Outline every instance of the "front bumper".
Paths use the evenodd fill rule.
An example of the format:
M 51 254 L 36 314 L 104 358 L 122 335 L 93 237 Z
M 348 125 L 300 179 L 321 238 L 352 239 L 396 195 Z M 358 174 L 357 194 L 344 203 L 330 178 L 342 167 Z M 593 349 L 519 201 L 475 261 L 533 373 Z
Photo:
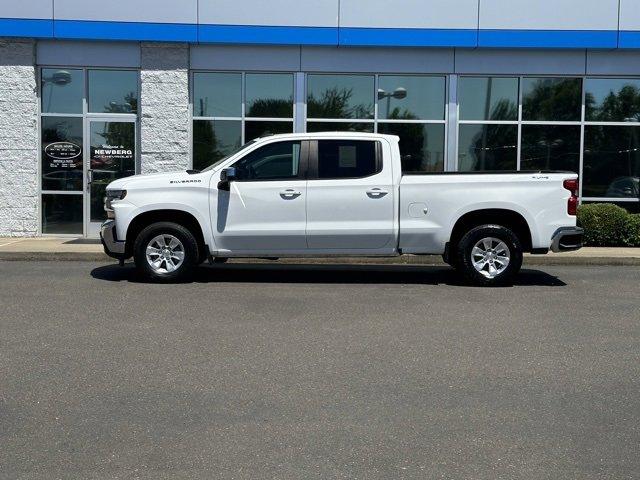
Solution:
M 579 227 L 561 227 L 556 231 L 552 237 L 551 250 L 554 252 L 560 252 L 577 250 L 583 247 L 583 242 L 584 230 Z
M 125 259 L 125 250 L 126 242 L 117 240 L 115 229 L 116 225 L 114 220 L 107 220 L 101 225 L 100 236 L 105 253 L 111 257 L 118 259 Z

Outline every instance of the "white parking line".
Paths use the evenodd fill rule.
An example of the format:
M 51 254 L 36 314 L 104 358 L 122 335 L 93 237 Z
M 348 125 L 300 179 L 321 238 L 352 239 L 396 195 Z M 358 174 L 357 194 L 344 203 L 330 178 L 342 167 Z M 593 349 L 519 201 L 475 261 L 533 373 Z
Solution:
M 0 248 L 1 247 L 17 243 L 21 242 L 24 239 L 19 239 L 14 241 L 5 243 L 4 244 L 0 244 Z

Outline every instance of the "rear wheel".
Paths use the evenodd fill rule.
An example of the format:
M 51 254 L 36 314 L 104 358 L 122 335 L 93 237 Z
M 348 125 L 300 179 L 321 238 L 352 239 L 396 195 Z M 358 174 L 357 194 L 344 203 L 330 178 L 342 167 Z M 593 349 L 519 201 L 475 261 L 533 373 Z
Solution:
M 513 231 L 506 227 L 498 225 L 483 225 L 474 228 L 467 232 L 459 242 L 455 259 L 456 266 L 470 283 L 480 286 L 497 286 L 511 283 L 514 277 L 520 269 L 522 264 L 522 246 L 520 241 Z
M 134 258 L 136 266 L 143 276 L 153 281 L 168 282 L 182 280 L 187 277 L 198 263 L 199 255 L 197 241 L 191 232 L 181 225 L 170 222 L 159 222 L 148 226 L 141 231 L 134 243 Z

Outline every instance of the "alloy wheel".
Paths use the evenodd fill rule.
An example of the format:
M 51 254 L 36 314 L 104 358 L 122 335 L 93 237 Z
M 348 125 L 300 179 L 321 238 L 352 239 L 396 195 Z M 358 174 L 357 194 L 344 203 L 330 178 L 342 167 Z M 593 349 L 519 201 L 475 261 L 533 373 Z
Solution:
M 510 261 L 511 253 L 507 245 L 500 239 L 493 237 L 486 237 L 477 242 L 471 251 L 471 260 L 475 269 L 485 277 L 491 279 L 495 278 L 505 271 Z
M 185 257 L 185 250 L 181 241 L 176 237 L 170 234 L 163 234 L 155 237 L 148 242 L 146 249 L 146 259 L 151 268 L 156 272 L 162 274 L 170 273 L 175 271 L 183 264 Z

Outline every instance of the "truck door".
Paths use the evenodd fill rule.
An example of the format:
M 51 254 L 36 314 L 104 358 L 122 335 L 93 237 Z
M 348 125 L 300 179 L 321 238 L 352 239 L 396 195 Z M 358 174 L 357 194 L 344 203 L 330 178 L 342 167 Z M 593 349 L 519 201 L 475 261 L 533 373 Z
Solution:
M 294 141 L 280 141 L 267 144 L 248 153 L 233 164 L 237 178 L 230 182 L 228 191 L 219 189 L 215 191 L 215 182 L 212 186 L 213 197 L 211 214 L 213 232 L 218 249 L 234 252 L 255 252 L 306 251 L 305 225 L 306 221 L 306 170 L 308 154 L 308 142 Z
M 307 186 L 307 242 L 309 249 L 336 250 L 380 250 L 395 249 L 396 243 L 393 178 L 391 163 L 383 163 L 383 145 L 379 140 L 321 139 L 311 142 L 309 170 Z

